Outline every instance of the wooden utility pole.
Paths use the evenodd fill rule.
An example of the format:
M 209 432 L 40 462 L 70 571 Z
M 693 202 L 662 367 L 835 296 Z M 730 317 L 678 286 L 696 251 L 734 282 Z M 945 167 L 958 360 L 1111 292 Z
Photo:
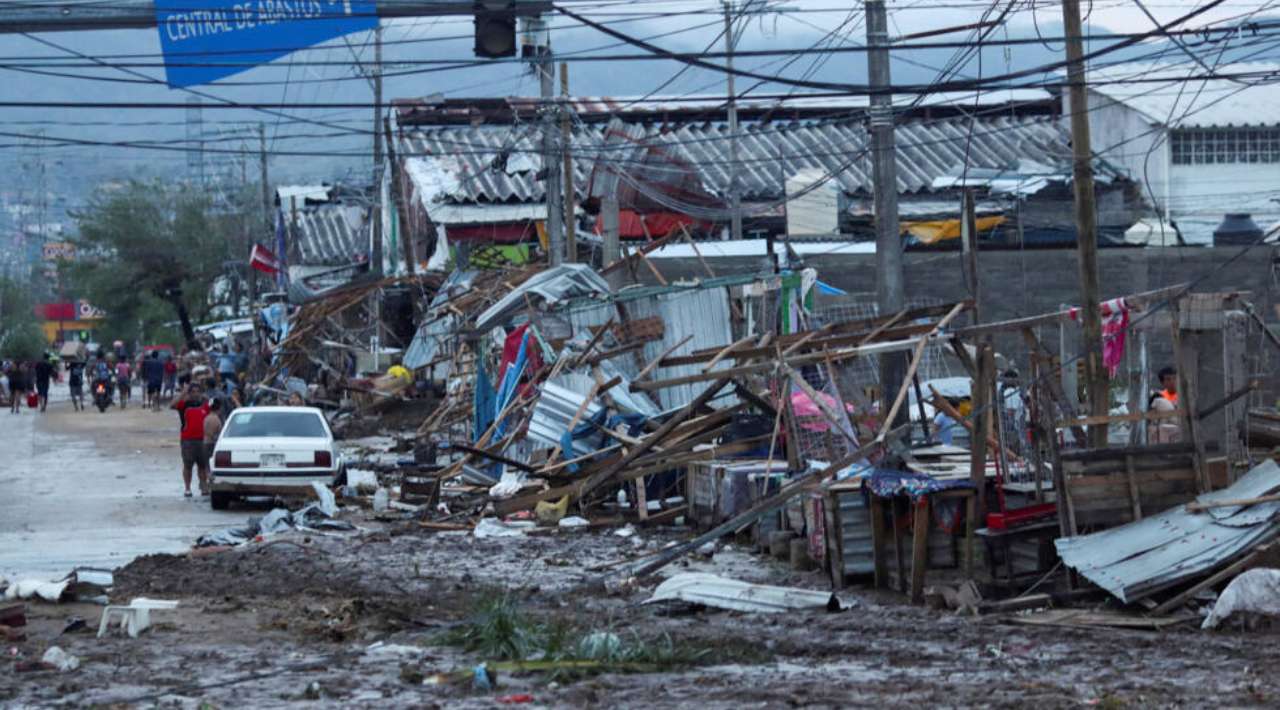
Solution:
M 394 140 L 389 117 L 383 117 L 387 155 L 391 175 L 390 206 L 394 215 L 399 216 L 399 190 L 400 182 L 399 165 L 396 157 Z M 401 242 L 407 273 L 412 277 L 416 272 L 416 260 L 412 235 L 401 229 Z
M 886 10 L 884 0 L 867 0 L 864 4 L 867 30 L 869 84 L 872 90 L 870 116 L 873 168 L 874 214 L 876 231 L 877 299 L 880 315 L 886 315 L 899 312 L 905 307 L 904 272 L 898 214 L 894 120 L 892 103 Z M 880 355 L 880 387 L 882 403 L 901 389 L 905 377 L 906 363 L 903 352 Z M 900 409 L 899 416 L 904 423 L 908 415 Z
M 1081 298 L 1086 384 L 1091 416 L 1108 415 L 1110 402 L 1108 378 L 1102 364 L 1102 338 L 1097 240 L 1096 210 L 1086 81 L 1083 57 L 1082 27 L 1079 0 L 1064 0 L 1062 4 L 1068 65 L 1067 69 L 1073 153 L 1073 176 Z M 1107 441 L 1107 426 L 1103 424 L 1089 426 L 1089 447 L 1103 448 Z
M 374 45 L 375 57 L 371 79 L 373 84 L 374 105 L 373 110 L 373 176 L 374 206 L 372 218 L 372 241 L 370 253 L 371 270 L 374 275 L 382 275 L 383 267 L 382 192 L 381 188 L 384 173 L 382 159 L 382 111 L 383 95 L 382 72 L 382 30 L 380 25 L 374 29 Z
M 565 262 L 575 262 L 577 255 L 574 182 L 573 162 L 571 150 L 572 135 L 569 102 L 569 68 L 567 62 L 561 62 L 560 70 L 561 95 L 564 100 L 561 109 L 561 140 L 563 152 L 563 190 L 564 216 L 563 220 L 566 252 Z

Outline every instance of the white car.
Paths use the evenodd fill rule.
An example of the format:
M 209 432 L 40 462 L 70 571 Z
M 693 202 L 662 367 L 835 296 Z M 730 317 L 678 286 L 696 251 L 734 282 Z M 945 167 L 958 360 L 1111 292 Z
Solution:
M 309 490 L 313 482 L 329 485 L 338 483 L 344 471 L 336 441 L 328 424 L 320 410 L 306 407 L 268 407 L 242 407 L 234 411 L 225 422 L 211 457 L 211 505 L 213 509 L 225 509 L 233 499 L 254 494 L 288 494 L 293 488 Z

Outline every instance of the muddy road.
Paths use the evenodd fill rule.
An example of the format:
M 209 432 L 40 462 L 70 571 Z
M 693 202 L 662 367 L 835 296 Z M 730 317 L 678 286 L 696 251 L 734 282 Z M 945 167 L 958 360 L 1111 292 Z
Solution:
M 179 601 L 177 610 L 154 613 L 154 626 L 137 638 L 94 635 L 102 609 L 94 604 L 28 602 L 23 638 L 4 641 L 5 661 L 0 667 L 0 707 L 498 707 L 516 703 L 542 707 L 1009 707 L 1240 707 L 1280 705 L 1280 635 L 1267 629 L 1200 632 L 1194 623 L 1153 631 L 1027 626 L 1010 617 L 972 617 L 907 605 L 901 596 L 855 587 L 839 594 L 845 609 L 768 615 L 645 603 L 659 579 L 607 590 L 595 582 L 615 564 L 654 552 L 689 533 L 684 527 L 640 528 L 629 538 L 607 528 L 488 539 L 423 527 L 409 512 L 376 514 L 359 506 L 345 506 L 340 517 L 356 525 L 354 533 L 292 531 L 232 549 L 189 549 L 197 535 L 263 512 L 239 507 L 221 515 L 182 500 L 168 413 L 84 414 L 56 411 L 42 419 L 26 412 L 0 434 L 11 455 L 2 461 L 0 564 L 6 569 L 66 571 L 72 564 L 118 564 L 112 602 L 144 597 Z M 828 581 L 730 543 L 709 557 L 696 556 L 668 567 L 662 574 L 702 570 L 746 581 L 825 590 Z M 34 664 L 53 645 L 79 658 L 79 669 L 60 673 Z
M 18 416 L 5 411 L 0 419 L 0 577 L 63 576 L 76 566 L 120 567 L 142 553 L 184 551 L 195 537 L 211 528 L 239 521 L 243 516 L 211 512 L 206 500 L 183 498 L 177 434 L 177 415 L 170 411 L 152 412 L 139 408 L 75 411 L 66 396 L 66 385 L 54 385 L 53 399 L 44 415 L 26 407 Z

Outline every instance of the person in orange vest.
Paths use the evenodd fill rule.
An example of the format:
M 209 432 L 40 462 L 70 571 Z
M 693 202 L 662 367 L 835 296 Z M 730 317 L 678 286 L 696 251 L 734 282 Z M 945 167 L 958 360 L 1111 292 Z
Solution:
M 1158 375 L 1161 389 L 1153 392 L 1149 404 L 1149 409 L 1153 412 L 1172 412 L 1178 408 L 1177 373 L 1173 367 L 1165 367 L 1159 371 Z M 1176 418 L 1165 418 L 1150 421 L 1148 425 L 1148 443 L 1154 444 L 1161 443 L 1178 443 L 1181 439 L 1181 428 Z

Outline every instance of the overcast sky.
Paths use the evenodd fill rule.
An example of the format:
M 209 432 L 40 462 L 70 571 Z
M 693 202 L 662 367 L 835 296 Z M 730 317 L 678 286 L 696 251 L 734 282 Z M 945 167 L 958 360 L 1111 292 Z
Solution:
M 0 101 L 186 102 L 191 93 L 165 88 L 156 30 L 45 34 L 39 37 L 62 48 L 17 35 L 0 37 L 5 79 L 0 85 Z M 291 152 L 344 153 L 368 151 L 372 109 L 288 110 L 281 115 L 257 111 L 215 109 L 215 99 L 204 99 L 203 127 L 214 149 L 256 148 L 256 136 L 245 131 L 247 123 L 264 122 L 275 169 L 289 177 L 326 179 L 365 162 L 354 157 L 284 155 Z M 471 18 L 453 17 L 385 22 L 386 99 L 443 93 L 448 96 L 535 95 L 538 82 L 517 62 L 446 71 L 423 71 L 426 67 L 401 64 L 413 60 L 472 60 Z M 372 59 L 370 33 L 360 33 L 288 57 L 199 90 L 222 99 L 240 102 L 322 103 L 371 101 L 369 85 L 352 67 Z M 42 130 L 46 136 L 103 141 L 138 140 L 169 141 L 184 148 L 186 111 L 154 109 L 135 110 L 0 108 L 3 151 L 12 161 L 24 136 Z M 860 4 L 819 0 L 780 0 L 764 4 L 776 11 L 761 13 L 741 23 L 741 50 L 860 45 L 866 39 Z M 707 0 L 621 3 L 604 0 L 571 5 L 594 20 L 675 51 L 722 49 L 720 3 Z M 658 60 L 621 63 L 573 62 L 570 83 L 576 94 L 630 96 L 656 92 L 666 95 L 724 93 L 724 75 L 714 72 Z M 975 22 L 985 15 L 995 18 L 1004 7 L 968 0 L 908 0 L 890 3 L 890 34 L 897 36 Z M 847 53 L 818 56 L 751 58 L 738 64 L 763 73 L 853 83 L 866 81 L 862 54 Z M 185 153 L 94 147 L 49 148 L 44 152 L 106 172 L 126 172 L 185 164 Z M 637 53 L 641 51 L 559 16 L 552 20 L 554 52 L 571 55 Z M 1095 0 L 1088 18 L 1088 34 L 1146 32 L 1154 25 L 1133 1 Z M 1040 1 L 1034 14 L 1021 2 L 991 39 L 1061 35 L 1060 5 Z M 1062 60 L 1060 41 L 1010 48 L 991 48 L 982 54 L 982 73 L 988 75 Z M 153 65 L 135 68 L 145 80 L 113 68 L 74 67 L 56 70 L 89 78 L 38 76 L 10 65 L 25 58 L 63 58 L 80 54 L 108 63 L 127 61 Z M 929 82 L 956 51 L 949 49 L 896 53 L 893 68 L 895 82 Z M 1245 3 L 1227 1 L 1187 24 L 1186 28 L 1240 22 L 1270 11 L 1275 2 Z M 1145 5 L 1159 22 L 1168 22 L 1204 4 L 1179 0 L 1152 0 Z M 972 32 L 955 32 L 926 41 L 962 41 L 973 37 Z M 960 76 L 977 76 L 977 59 L 960 69 Z M 786 86 L 763 86 L 756 91 L 794 91 Z M 208 162 L 239 160 L 209 153 Z M 298 122 L 299 118 L 323 122 L 325 127 Z M 739 92 L 753 83 L 739 79 Z M 325 66 L 306 66 L 306 62 L 330 62 Z

